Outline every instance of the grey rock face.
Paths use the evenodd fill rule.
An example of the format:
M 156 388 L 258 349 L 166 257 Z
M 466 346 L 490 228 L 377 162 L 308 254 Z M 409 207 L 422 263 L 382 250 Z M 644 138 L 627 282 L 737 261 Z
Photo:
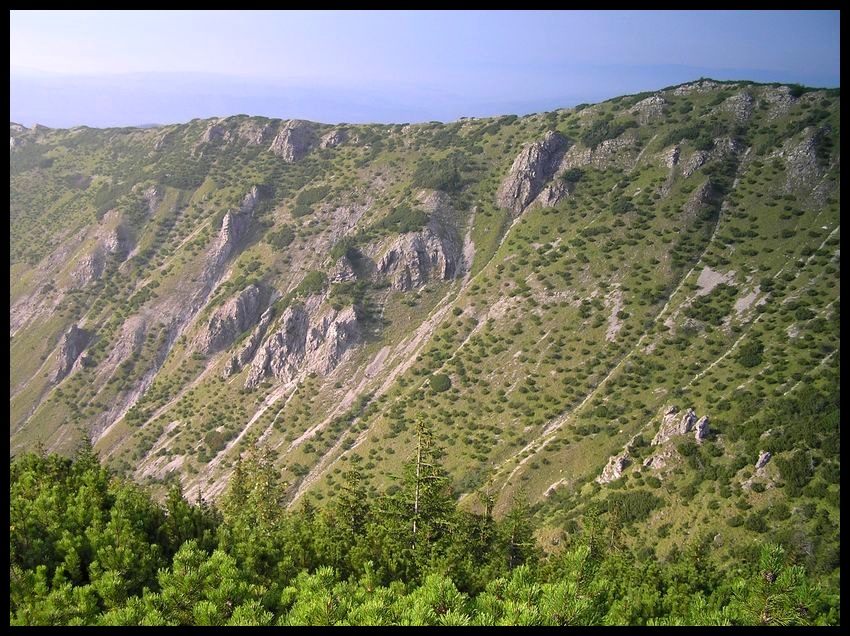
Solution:
M 671 449 L 656 453 L 651 456 L 646 458 L 643 463 L 643 467 L 653 470 L 660 470 L 666 467 L 669 459 L 672 457 L 675 452 Z
M 288 163 L 293 163 L 298 161 L 308 154 L 315 141 L 315 135 L 311 126 L 306 122 L 298 120 L 289 120 L 280 130 L 273 140 L 269 149 L 274 154 L 278 156 Z
M 754 467 L 758 470 L 763 468 L 771 460 L 772 456 L 771 452 L 765 451 L 761 451 Z
M 623 168 L 632 168 L 637 157 L 636 144 L 637 139 L 633 130 L 628 130 L 617 138 L 605 140 L 592 149 L 578 146 L 574 146 L 565 154 L 558 170 L 558 174 L 575 167 L 591 166 L 601 169 L 605 169 L 615 166 Z
M 335 129 L 321 137 L 320 148 L 325 149 L 340 146 L 348 140 L 348 132 L 344 129 Z
M 216 352 L 229 346 L 242 333 L 254 325 L 259 318 L 261 306 L 261 291 L 256 285 L 250 285 L 215 311 L 208 322 L 198 335 L 195 341 L 195 349 L 205 355 Z
M 666 155 L 664 163 L 667 168 L 672 168 L 679 164 L 680 152 L 681 150 L 679 145 L 674 145 Z
M 522 150 L 514 161 L 508 175 L 497 192 L 497 203 L 500 207 L 512 210 L 516 214 L 522 212 L 537 196 L 543 187 L 553 176 L 561 160 L 568 145 L 567 139 L 558 133 L 549 131 L 542 140 L 531 144 Z
M 151 186 L 145 190 L 142 195 L 148 206 L 148 214 L 152 216 L 162 199 L 160 194 L 155 186 Z
M 683 85 L 674 90 L 673 94 L 677 96 L 688 95 L 694 93 L 699 93 L 714 90 L 720 86 L 718 83 L 710 80 L 701 80 Z
M 60 340 L 59 347 L 59 356 L 57 368 L 54 375 L 54 382 L 58 382 L 68 375 L 74 364 L 90 341 L 91 334 L 74 324 L 65 332 Z
M 730 97 L 723 102 L 720 107 L 723 110 L 732 114 L 734 118 L 742 123 L 750 119 L 754 111 L 755 105 L 755 99 L 750 93 L 743 91 Z
M 226 378 L 236 373 L 251 361 L 264 336 L 273 315 L 273 309 L 269 307 L 262 315 L 257 325 L 238 351 L 232 355 L 225 365 L 223 376 Z
M 824 171 L 818 163 L 817 149 L 821 136 L 821 131 L 810 127 L 805 130 L 801 141 L 793 145 L 788 144 L 784 150 L 786 166 L 786 192 L 791 192 L 797 189 L 811 189 L 819 181 Z
M 252 146 L 258 146 L 267 143 L 273 129 L 273 125 L 269 122 L 264 122 L 253 120 L 248 120 L 240 124 L 237 130 L 238 138 L 247 145 Z
M 781 86 L 773 88 L 766 88 L 761 97 L 769 104 L 768 119 L 775 119 L 783 116 L 787 114 L 797 100 L 792 96 L 790 87 L 786 86 Z
M 595 479 L 596 483 L 605 484 L 612 482 L 621 477 L 624 469 L 631 463 L 629 453 L 625 451 L 623 453 L 610 457 L 608 462 L 604 468 L 602 474 Z
M 706 181 L 695 189 L 683 207 L 682 214 L 683 219 L 688 221 L 696 219 L 705 206 L 709 206 L 715 194 L 715 189 L 710 181 Z
M 347 256 L 344 255 L 339 259 L 330 272 L 328 278 L 331 283 L 337 283 L 353 281 L 356 279 L 356 274 L 350 261 Z
M 691 156 L 683 166 L 682 173 L 685 178 L 690 177 L 693 173 L 704 165 L 708 160 L 710 156 L 707 151 L 697 150 Z
M 696 423 L 694 428 L 695 432 L 695 438 L 697 442 L 701 442 L 706 439 L 709 434 L 709 420 L 708 416 L 702 416 Z
M 674 436 L 678 436 L 685 435 L 691 431 L 697 420 L 695 412 L 691 409 L 687 409 L 681 417 L 678 417 L 678 407 L 672 406 L 667 408 L 663 416 L 661 425 L 656 435 L 652 440 L 651 445 L 656 445 L 663 444 Z
M 80 258 L 78 263 L 72 272 L 71 275 L 78 286 L 84 286 L 100 278 L 104 269 L 104 255 L 101 246 L 97 245 L 92 252 Z
M 628 111 L 637 117 L 639 123 L 644 124 L 648 123 L 653 120 L 663 117 L 664 113 L 664 108 L 667 103 L 661 96 L 653 95 L 638 102 Z
M 301 304 L 287 308 L 282 317 L 281 327 L 266 340 L 260 348 L 252 364 L 245 385 L 248 389 L 255 387 L 266 378 L 272 377 L 282 381 L 290 381 L 302 372 L 329 373 L 341 362 L 345 354 L 358 341 L 360 332 L 354 308 L 349 307 L 340 311 L 331 311 L 312 318 Z
M 434 278 L 445 280 L 453 278 L 457 271 L 459 253 L 454 247 L 440 237 L 431 228 L 427 227 L 418 232 L 404 234 L 398 237 L 377 263 L 377 273 L 390 277 L 393 290 L 405 291 L 417 287 Z
M 203 276 L 204 280 L 208 282 L 219 276 L 222 267 L 226 261 L 234 252 L 237 246 L 247 232 L 254 209 L 262 194 L 257 186 L 253 186 L 243 198 L 239 211 L 228 211 L 224 216 L 217 240 L 210 249 L 207 255 Z
M 574 189 L 574 184 L 559 179 L 544 187 L 536 199 L 541 206 L 550 208 L 556 205 L 565 198 L 571 194 Z
M 230 132 L 222 122 L 211 122 L 205 130 L 201 137 L 201 143 L 207 143 L 219 141 L 228 141 L 230 138 Z

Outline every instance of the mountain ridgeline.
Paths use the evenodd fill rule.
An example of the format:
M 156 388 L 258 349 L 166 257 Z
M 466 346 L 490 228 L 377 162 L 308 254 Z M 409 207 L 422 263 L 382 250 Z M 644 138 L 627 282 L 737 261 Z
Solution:
M 628 540 L 657 556 L 668 554 L 688 538 L 707 536 L 712 550 L 724 554 L 771 538 L 825 575 L 838 567 L 840 472 L 840 98 L 837 90 L 703 81 L 537 115 L 397 125 L 331 125 L 240 116 L 154 128 L 89 129 L 10 128 L 10 454 L 19 455 L 38 446 L 68 454 L 86 436 L 107 468 L 163 494 L 177 480 L 191 497 L 216 501 L 225 490 L 241 455 L 260 446 L 286 484 L 284 505 L 323 504 L 356 461 L 367 492 L 386 492 L 416 448 L 418 426 L 426 425 L 443 451 L 442 461 L 461 509 L 478 510 L 486 499 L 501 518 L 518 499 L 528 501 L 538 519 L 538 543 L 553 551 L 587 511 L 616 508 Z

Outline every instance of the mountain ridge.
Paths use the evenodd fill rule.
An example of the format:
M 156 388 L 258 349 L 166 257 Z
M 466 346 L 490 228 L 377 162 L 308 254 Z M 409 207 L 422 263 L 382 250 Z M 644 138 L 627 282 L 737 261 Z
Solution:
M 724 485 L 752 507 L 785 500 L 775 484 L 789 481 L 773 460 L 753 470 L 764 450 L 786 462 L 797 455 L 758 427 L 802 391 L 829 393 L 839 367 L 840 99 L 838 91 L 702 79 L 656 91 L 536 115 L 462 119 L 449 124 L 347 125 L 236 116 L 144 129 L 27 129 L 10 123 L 12 197 L 10 219 L 10 453 L 33 447 L 38 439 L 54 450 L 69 450 L 82 425 L 109 467 L 160 489 L 179 478 L 185 490 L 210 499 L 222 493 L 239 454 L 254 444 L 270 447 L 290 487 L 290 503 L 332 492 L 342 468 L 357 454 L 372 488 L 385 486 L 412 442 L 412 422 L 425 417 L 446 449 L 446 464 L 465 505 L 476 506 L 475 492 L 487 491 L 503 513 L 516 497 L 528 497 L 555 526 L 568 527 L 573 510 L 661 483 L 665 504 L 639 531 L 655 533 L 671 519 L 683 533 L 712 525 L 691 511 L 689 501 L 715 502 L 723 519 L 739 514 L 722 495 Z M 819 437 L 798 442 L 824 468 L 839 461 Z M 819 467 L 807 485 L 838 492 Z M 671 409 L 695 411 L 693 423 L 667 422 Z M 699 471 L 720 475 L 711 487 Z

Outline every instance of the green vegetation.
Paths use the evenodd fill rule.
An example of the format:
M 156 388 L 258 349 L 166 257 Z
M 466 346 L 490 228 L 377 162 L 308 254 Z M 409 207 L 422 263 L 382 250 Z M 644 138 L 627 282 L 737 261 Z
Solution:
M 95 522 L 64 513 L 88 501 L 75 484 L 55 500 L 31 490 L 30 500 L 57 506 L 15 535 L 16 549 L 46 550 L 9 578 L 30 599 L 13 608 L 12 622 L 72 622 L 66 608 L 84 608 L 87 623 L 119 610 L 126 622 L 335 622 L 554 622 L 553 614 L 609 623 L 755 622 L 742 607 L 777 604 L 770 621 L 782 622 L 801 578 L 825 591 L 808 620 L 837 624 L 840 581 L 840 91 L 786 89 L 744 81 L 687 89 L 672 88 L 549 113 L 438 123 L 347 126 L 348 141 L 288 163 L 248 139 L 283 122 L 240 115 L 215 121 L 227 133 L 203 142 L 210 120 L 150 129 L 11 130 L 22 141 L 10 150 L 10 454 L 23 462 L 38 444 L 68 455 L 81 437 L 102 432 L 96 446 L 112 476 Z M 424 530 L 441 547 L 414 553 L 376 526 L 402 527 L 413 513 L 390 502 L 411 492 L 405 461 L 416 454 L 423 414 L 443 452 L 430 460 L 440 523 Z M 265 448 L 276 449 L 268 476 L 287 484 L 268 496 L 294 511 L 269 510 L 265 534 L 240 539 L 223 494 L 241 459 Z M 126 488 L 164 505 L 178 477 L 190 501 L 215 492 L 197 532 L 171 544 L 157 535 L 160 522 L 123 524 Z M 573 140 L 565 172 L 510 173 L 517 156 L 551 130 Z M 329 536 L 332 514 L 356 464 L 367 529 L 348 542 Z M 140 573 L 114 594 L 100 574 L 125 567 L 104 550 L 103 527 L 126 534 Z M 650 445 L 670 404 L 709 418 L 709 435 L 698 443 L 691 434 Z M 64 335 L 74 323 L 93 335 L 64 380 L 55 381 Z M 759 553 L 768 543 L 785 551 L 780 589 L 758 586 Z M 499 206 L 499 193 L 509 178 L 537 201 L 520 212 Z M 598 566 L 581 565 L 596 523 L 606 528 L 606 556 Z M 199 580 L 221 580 L 223 587 L 180 605 L 179 577 L 204 590 Z M 262 195 L 252 214 L 227 217 L 256 185 Z M 608 483 L 597 482 L 610 458 L 626 453 L 620 477 Z M 251 283 L 262 290 L 257 299 L 232 302 Z M 429 241 L 398 240 L 427 226 Z M 568 590 L 577 579 L 588 595 L 579 602 Z M 502 543 L 480 543 L 491 529 Z M 294 302 L 299 324 L 285 320 Z M 311 123 L 321 137 L 333 128 Z
M 255 455 L 237 464 L 229 490 L 219 507 L 187 503 L 178 486 L 171 486 L 164 505 L 157 504 L 139 487 L 110 477 L 87 448 L 73 460 L 29 453 L 13 462 L 10 471 L 10 624 L 15 625 L 540 625 L 667 624 L 762 625 L 836 624 L 839 616 L 838 597 L 819 588 L 799 566 L 789 565 L 781 547 L 765 544 L 758 562 L 742 564 L 733 571 L 718 570 L 703 544 L 695 544 L 667 565 L 641 561 L 620 545 L 620 533 L 595 512 L 586 517 L 582 528 L 559 553 L 544 559 L 533 546 L 532 527 L 521 506 L 503 520 L 458 510 L 428 430 L 420 428 L 419 451 L 406 467 L 399 489 L 370 498 L 356 463 L 343 476 L 343 484 L 334 500 L 321 512 L 305 501 L 298 512 L 288 514 L 281 505 L 285 490 L 267 456 Z M 622 505 L 636 513 L 646 506 Z

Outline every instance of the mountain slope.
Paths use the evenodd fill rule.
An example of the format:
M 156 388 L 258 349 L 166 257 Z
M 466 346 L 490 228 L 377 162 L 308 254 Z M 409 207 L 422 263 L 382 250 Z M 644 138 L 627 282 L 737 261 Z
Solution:
M 820 524 L 825 538 L 838 532 L 838 383 L 840 375 L 840 105 L 839 92 L 704 80 L 651 93 L 539 115 L 398 126 L 335 126 L 239 116 L 152 129 L 31 129 L 10 125 L 10 453 L 41 443 L 53 450 L 69 450 L 86 433 L 110 467 L 154 486 L 178 477 L 188 493 L 218 497 L 242 452 L 255 443 L 272 448 L 296 503 L 309 491 L 317 500 L 337 487 L 347 461 L 359 455 L 372 486 L 384 486 L 413 448 L 417 418 L 432 425 L 464 505 L 477 506 L 476 492 L 485 491 L 503 512 L 517 496 L 530 498 L 553 528 L 569 530 L 574 516 L 593 504 L 618 505 L 637 532 L 667 546 L 667 537 L 712 531 L 725 519 L 718 545 L 759 533 Z M 782 503 L 789 515 L 768 515 Z

